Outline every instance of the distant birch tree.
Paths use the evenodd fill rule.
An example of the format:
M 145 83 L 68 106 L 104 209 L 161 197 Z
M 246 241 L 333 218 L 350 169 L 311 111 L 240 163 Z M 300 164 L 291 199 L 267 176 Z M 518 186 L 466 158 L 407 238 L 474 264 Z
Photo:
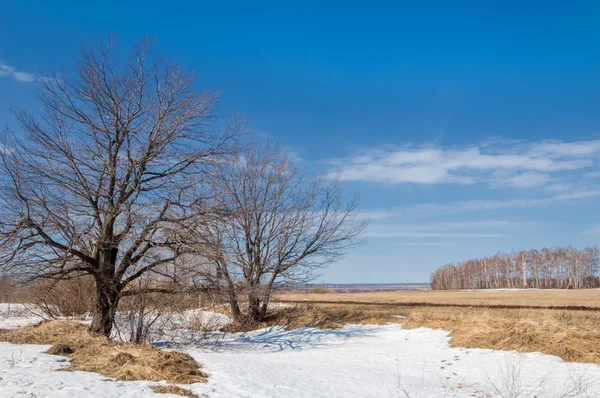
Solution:
M 524 251 L 508 253 L 499 253 L 492 257 L 470 260 L 456 264 L 446 264 L 431 274 L 430 280 L 432 289 L 446 290 L 455 289 L 517 288 L 548 288 L 569 289 L 592 288 L 600 287 L 600 261 L 598 257 L 598 251 L 594 246 L 580 250 L 572 247 Z

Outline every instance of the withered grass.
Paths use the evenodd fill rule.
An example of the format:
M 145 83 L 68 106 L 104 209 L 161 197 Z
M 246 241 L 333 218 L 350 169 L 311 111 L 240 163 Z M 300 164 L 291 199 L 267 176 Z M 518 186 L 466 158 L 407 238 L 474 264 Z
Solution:
M 48 321 L 36 325 L 10 330 L 0 330 L 0 341 L 5 341 L 16 344 L 51 344 L 48 354 L 65 356 L 71 359 L 69 366 L 60 370 L 95 372 L 108 377 L 124 381 L 144 380 L 149 381 L 166 381 L 170 383 L 187 384 L 202 382 L 206 382 L 208 377 L 201 369 L 202 366 L 187 354 L 175 351 L 164 351 L 150 345 L 143 345 L 115 342 L 103 336 L 90 333 L 87 326 L 77 322 L 57 321 Z
M 308 308 L 304 305 L 283 309 L 274 313 L 262 324 L 256 327 L 263 327 L 272 324 L 284 325 L 289 328 L 314 327 L 325 329 L 340 328 L 347 324 L 377 324 L 398 323 L 407 329 L 423 327 L 444 330 L 450 332 L 450 344 L 455 347 L 476 348 L 499 350 L 515 350 L 521 352 L 539 352 L 560 357 L 567 362 L 580 362 L 600 364 L 600 311 L 534 310 L 437 307 L 394 307 L 353 304 L 309 304 Z

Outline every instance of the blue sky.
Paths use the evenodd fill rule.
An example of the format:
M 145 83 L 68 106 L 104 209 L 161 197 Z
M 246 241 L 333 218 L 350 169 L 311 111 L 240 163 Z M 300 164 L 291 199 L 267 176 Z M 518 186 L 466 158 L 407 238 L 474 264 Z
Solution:
M 0 123 L 11 123 L 10 107 L 36 108 L 31 74 L 52 67 L 71 67 L 81 42 L 103 40 L 110 32 L 120 36 L 123 49 L 145 34 L 158 37 L 157 49 L 198 74 L 198 88 L 222 89 L 221 112 L 239 111 L 251 120 L 251 129 L 260 136 L 273 137 L 296 154 L 302 166 L 317 174 L 342 176 L 348 191 L 361 195 L 361 214 L 371 219 L 368 243 L 325 271 L 321 280 L 328 282 L 424 282 L 438 265 L 507 250 L 561 245 L 588 246 L 600 242 L 600 36 L 600 2 L 563 2 L 426 2 L 351 2 L 157 2 L 74 2 L 21 1 L 0 4 Z

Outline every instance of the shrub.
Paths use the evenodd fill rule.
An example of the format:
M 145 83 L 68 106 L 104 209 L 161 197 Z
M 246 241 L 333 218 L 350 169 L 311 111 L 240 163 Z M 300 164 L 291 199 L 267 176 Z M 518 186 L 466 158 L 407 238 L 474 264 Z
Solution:
M 32 300 L 38 309 L 46 315 L 52 318 L 61 316 L 74 317 L 81 317 L 93 311 L 95 306 L 95 282 L 91 277 L 85 276 L 59 281 L 44 281 L 36 283 L 33 287 Z
M 327 288 L 324 286 L 318 286 L 320 287 L 315 287 L 310 290 L 310 293 L 319 294 L 324 294 L 335 293 L 335 291 L 333 289 Z

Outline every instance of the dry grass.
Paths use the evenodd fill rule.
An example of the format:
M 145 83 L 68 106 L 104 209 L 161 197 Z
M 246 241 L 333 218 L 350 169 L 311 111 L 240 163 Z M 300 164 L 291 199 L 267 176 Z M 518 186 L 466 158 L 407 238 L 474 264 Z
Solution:
M 166 386 L 153 386 L 152 389 L 155 392 L 161 394 L 172 394 L 177 395 L 194 398 L 199 398 L 199 396 L 186 389 L 180 387 L 175 385 L 170 384 Z
M 395 304 L 426 303 L 437 304 L 480 305 L 543 306 L 583 306 L 600 308 L 600 290 L 592 289 L 578 290 L 539 290 L 505 291 L 492 290 L 486 291 L 401 291 L 385 292 L 345 293 L 279 293 L 276 298 L 281 300 L 300 301 L 304 300 L 344 302 L 361 302 Z
M 331 329 L 340 328 L 348 324 L 384 324 L 392 322 L 397 318 L 393 318 L 388 308 L 382 308 L 376 307 L 372 308 L 361 306 L 354 305 L 350 306 L 314 306 L 309 309 L 295 308 L 286 308 L 270 315 L 265 322 L 266 326 L 273 323 L 285 326 L 290 329 L 302 327 L 314 327 L 324 329 Z
M 319 287 L 315 287 L 310 290 L 310 293 L 313 294 L 332 294 L 336 292 L 332 289 L 321 286 Z
M 536 310 L 418 307 L 397 308 L 385 306 L 343 305 L 314 305 L 307 309 L 303 306 L 285 309 L 271 315 L 266 322 L 255 327 L 262 327 L 274 324 L 295 328 L 308 326 L 326 329 L 342 327 L 350 323 L 375 324 L 400 323 L 407 329 L 422 327 L 450 331 L 451 345 L 456 347 L 475 348 L 485 348 L 497 350 L 515 350 L 521 352 L 540 352 L 551 355 L 556 355 L 569 362 L 583 362 L 600 364 L 600 334 L 597 329 L 600 324 L 600 312 L 592 311 Z
M 301 327 L 338 328 L 350 323 L 375 324 L 400 323 L 407 329 L 422 327 L 450 331 L 451 345 L 458 347 L 503 350 L 515 350 L 521 352 L 540 352 L 561 357 L 564 361 L 600 364 L 600 290 L 530 290 L 526 291 L 413 291 L 354 293 L 285 293 L 277 295 L 279 300 L 298 302 L 294 307 L 283 309 L 270 315 L 265 322 L 257 325 L 230 325 L 229 331 L 250 330 L 275 324 L 295 328 Z M 521 308 L 520 307 L 560 307 L 565 309 Z M 516 308 L 488 308 L 484 306 L 510 306 Z M 430 304 L 446 305 L 444 307 L 429 306 Z M 588 310 L 576 310 L 575 307 L 584 307 Z
M 567 362 L 580 362 L 600 364 L 600 333 L 596 328 L 600 323 L 600 314 L 596 312 L 568 311 L 503 310 L 417 308 L 407 312 L 406 319 L 401 320 L 405 328 L 425 327 L 450 331 L 451 343 L 455 347 L 476 348 L 484 348 L 498 350 L 515 350 L 521 352 L 539 352 L 560 357 Z
M 61 355 L 71 358 L 70 366 L 63 370 L 96 372 L 105 376 L 125 381 L 139 380 L 156 381 L 167 381 L 171 383 L 188 384 L 207 381 L 207 375 L 200 370 L 201 366 L 190 356 L 184 353 L 173 351 L 163 351 L 153 346 L 114 342 L 103 336 L 90 334 L 87 327 L 80 323 L 60 321 L 53 321 L 12 330 L 0 330 L 0 341 L 5 341 L 16 344 L 53 344 L 47 353 L 55 355 Z
M 450 331 L 452 346 L 471 348 L 485 348 L 497 350 L 514 350 L 522 352 L 540 352 L 561 357 L 564 361 L 596 363 L 600 364 L 600 296 L 600 290 L 553 290 L 493 291 L 412 291 L 322 294 L 292 293 L 279 295 L 281 300 L 327 301 L 341 304 L 307 304 L 313 307 L 295 319 L 288 321 L 286 314 L 281 322 L 295 328 L 304 324 L 317 327 L 339 327 L 346 323 L 380 323 L 393 322 L 402 323 L 405 328 L 425 327 Z M 479 308 L 468 306 L 572 307 L 571 309 Z M 573 307 L 588 307 L 588 311 L 576 311 Z M 427 304 L 444 305 L 449 307 L 434 307 Z M 394 307 L 393 304 L 406 304 L 410 305 Z
M 95 281 L 89 276 L 59 281 L 48 281 L 44 280 L 36 282 L 32 287 L 32 302 L 41 310 L 51 317 L 65 316 L 80 317 L 92 311 L 95 304 L 94 296 L 91 292 L 95 292 Z

